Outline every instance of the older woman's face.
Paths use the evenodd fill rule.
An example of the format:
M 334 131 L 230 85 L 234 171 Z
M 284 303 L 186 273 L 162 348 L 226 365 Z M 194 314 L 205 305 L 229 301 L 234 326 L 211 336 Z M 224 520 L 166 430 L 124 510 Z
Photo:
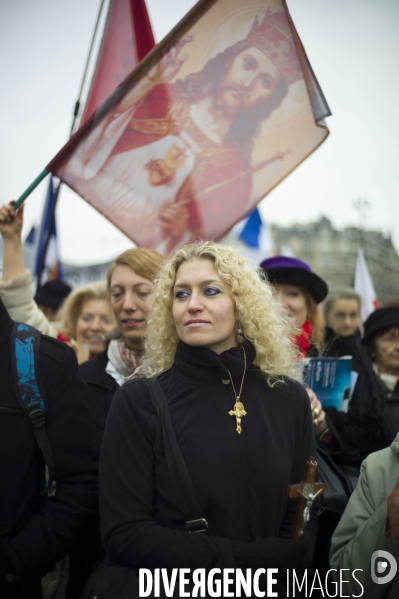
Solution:
M 399 326 L 393 326 L 379 334 L 377 333 L 374 338 L 374 355 L 375 353 L 374 361 L 376 362 L 379 372 L 399 376 Z
M 237 345 L 237 322 L 235 304 L 231 292 L 230 286 L 221 279 L 212 261 L 205 259 L 193 259 L 183 263 L 177 271 L 174 288 L 173 317 L 178 336 L 182 341 L 191 346 L 205 347 L 219 354 Z
M 151 281 L 139 275 L 127 265 L 120 265 L 115 268 L 111 278 L 110 287 L 111 306 L 114 312 L 118 328 L 125 340 L 127 347 L 138 350 L 143 349 L 143 340 L 145 328 L 145 322 L 148 310 L 147 303 L 147 299 L 150 293 L 152 285 Z
M 294 317 L 295 326 L 300 329 L 308 317 L 308 313 L 307 300 L 305 295 L 299 286 L 287 284 L 275 284 L 279 299 L 285 307 L 290 315 Z
M 107 300 L 91 299 L 83 303 L 81 311 L 77 321 L 76 328 L 75 338 L 78 343 L 84 344 L 89 346 L 90 355 L 94 356 L 104 350 L 104 346 L 102 340 L 103 335 L 113 330 L 116 325 L 114 318 Z
M 326 319 L 326 323 L 333 331 L 337 335 L 345 336 L 354 335 L 358 327 L 360 314 L 359 305 L 356 299 L 347 299 L 343 298 L 335 301 Z

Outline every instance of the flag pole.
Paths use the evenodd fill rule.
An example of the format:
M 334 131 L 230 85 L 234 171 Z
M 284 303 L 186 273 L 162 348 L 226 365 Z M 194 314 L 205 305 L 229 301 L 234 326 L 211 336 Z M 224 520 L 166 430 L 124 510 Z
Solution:
M 84 85 L 87 77 L 88 69 L 94 45 L 101 16 L 105 0 L 101 0 L 101 2 L 93 34 L 85 67 L 78 95 L 78 98 L 75 105 L 69 138 L 74 132 L 75 124 L 79 113 L 81 102 L 80 102 L 83 91 Z
M 92 38 L 86 63 L 80 87 L 77 101 L 75 103 L 72 122 L 69 137 L 72 136 L 75 124 L 80 108 L 80 102 L 83 89 L 86 80 L 88 68 L 92 53 L 100 19 L 105 0 L 101 0 L 100 6 L 95 26 Z M 21 206 L 24 201 L 33 191 L 39 184 L 49 173 L 45 168 L 28 187 L 18 199 L 13 206 L 15 211 Z M 59 186 L 57 190 L 57 198 L 58 194 Z
M 81 98 L 86 80 L 89 66 L 101 16 L 105 0 L 101 0 L 88 54 L 82 78 L 77 100 L 75 103 L 71 127 L 70 130 L 69 137 L 71 137 L 74 131 L 76 120 L 79 113 L 81 102 Z M 51 234 L 55 220 L 55 212 L 62 181 L 59 181 L 59 184 L 55 193 L 55 197 L 50 220 L 49 227 L 47 231 L 46 238 L 43 249 L 37 280 L 36 293 L 40 286 L 40 282 L 44 267 L 46 255 L 50 240 Z M 16 202 L 13 209 L 17 209 L 41 181 L 49 172 L 45 169 L 41 173 Z
M 21 206 L 24 201 L 31 193 L 49 173 L 45 168 L 29 186 L 17 200 L 13 206 L 14 210 L 16 210 Z

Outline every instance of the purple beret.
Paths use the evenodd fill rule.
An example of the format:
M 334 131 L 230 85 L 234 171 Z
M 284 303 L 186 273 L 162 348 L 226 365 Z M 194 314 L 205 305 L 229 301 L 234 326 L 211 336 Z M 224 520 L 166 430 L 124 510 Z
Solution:
M 297 258 L 279 255 L 268 258 L 261 262 L 260 267 L 266 270 L 277 268 L 300 268 L 311 272 L 310 266 L 305 262 Z
M 325 281 L 320 277 L 311 271 L 310 266 L 305 262 L 294 257 L 283 256 L 279 255 L 263 260 L 260 265 L 267 275 L 269 281 L 274 284 L 286 284 L 304 287 L 318 304 L 328 295 L 328 287 Z

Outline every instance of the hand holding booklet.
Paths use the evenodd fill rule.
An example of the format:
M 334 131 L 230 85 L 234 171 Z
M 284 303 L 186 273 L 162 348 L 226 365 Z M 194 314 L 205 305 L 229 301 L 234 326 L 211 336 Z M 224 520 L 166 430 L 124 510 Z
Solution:
M 322 404 L 324 408 L 333 407 L 340 411 L 347 411 L 349 401 L 351 397 L 356 380 L 355 374 L 352 370 L 352 356 L 344 356 L 339 358 L 328 357 L 312 358 L 306 360 L 303 373 L 304 384 L 313 390 Z

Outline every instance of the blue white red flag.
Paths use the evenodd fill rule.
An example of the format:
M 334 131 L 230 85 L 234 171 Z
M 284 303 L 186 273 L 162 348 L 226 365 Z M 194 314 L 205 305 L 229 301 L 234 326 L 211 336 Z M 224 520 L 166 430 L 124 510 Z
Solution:
M 49 280 L 63 279 L 63 271 L 59 256 L 55 218 L 53 218 L 54 208 L 58 186 L 55 178 L 51 176 L 49 182 L 46 198 L 43 210 L 41 223 L 34 233 L 33 238 L 32 272 L 34 276 L 40 277 L 38 284 L 42 285 Z M 49 239 L 46 248 L 46 241 L 48 237 Z M 31 230 L 29 237 L 33 234 Z
M 258 209 L 255 208 L 246 221 L 242 230 L 238 238 L 253 250 L 258 250 L 262 253 L 263 259 L 276 253 L 273 237 L 269 227 L 262 220 Z

